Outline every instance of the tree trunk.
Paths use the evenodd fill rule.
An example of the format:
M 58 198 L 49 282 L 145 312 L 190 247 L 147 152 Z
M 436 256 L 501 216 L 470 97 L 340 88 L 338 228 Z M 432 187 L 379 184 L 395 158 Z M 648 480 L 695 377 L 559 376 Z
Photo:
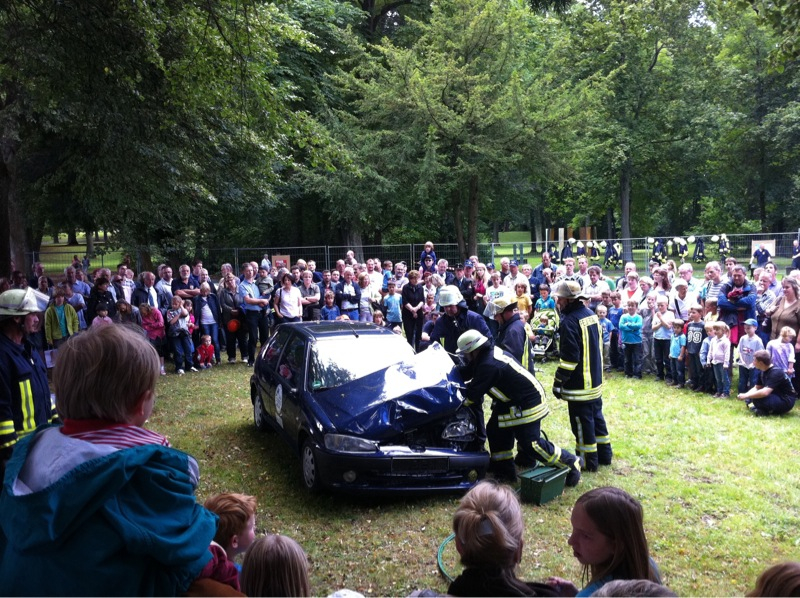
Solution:
M 479 181 L 477 175 L 470 176 L 469 192 L 468 215 L 468 241 L 467 254 L 464 256 L 465 258 L 471 255 L 477 255 L 477 238 L 478 218 L 479 196 Z
M 29 230 L 26 225 L 25 216 L 26 210 L 19 195 L 18 182 L 18 163 L 17 154 L 18 144 L 6 138 L 2 143 L 2 157 L 6 174 L 6 182 L 4 186 L 6 193 L 8 229 L 8 237 L 10 244 L 10 258 L 14 263 L 16 269 L 26 274 L 30 272 L 31 263 L 30 256 Z
M 354 250 L 355 259 L 360 263 L 364 263 L 364 259 L 363 244 L 361 232 L 352 226 L 348 226 L 345 235 L 345 246 L 350 250 Z
M 0 239 L 10 239 L 9 212 L 8 194 L 9 182 L 9 178 L 4 164 L 0 161 Z M 6 277 L 10 278 L 12 270 L 11 265 L 11 250 L 9 241 L 0 242 L 0 277 Z
M 767 165 L 766 149 L 763 144 L 762 143 L 760 149 L 759 180 L 758 184 L 759 188 L 759 210 L 760 228 L 761 232 L 767 232 L 766 189 Z
M 615 231 L 615 225 L 614 218 L 613 207 L 609 205 L 607 209 L 606 221 L 607 227 L 607 233 L 606 238 L 610 241 L 616 238 Z
M 136 274 L 140 274 L 143 272 L 148 271 L 152 272 L 153 270 L 152 256 L 149 249 L 140 249 L 138 257 L 140 271 Z
M 86 230 L 86 253 L 91 259 L 95 252 L 95 235 L 90 230 Z
M 456 233 L 456 237 L 458 249 L 459 259 L 463 259 L 463 256 L 466 255 L 466 250 L 463 227 L 463 220 L 461 212 L 461 199 L 459 189 L 453 189 L 451 193 L 451 200 L 454 222 L 454 228 Z
M 76 230 L 73 226 L 67 232 L 68 237 L 67 242 L 68 245 L 73 246 L 78 245 Z
M 619 197 L 621 213 L 621 236 L 623 248 L 623 262 L 632 261 L 632 248 L 630 228 L 630 201 L 632 173 L 633 169 L 632 160 L 629 156 L 621 167 L 620 174 L 620 182 Z
M 536 255 L 542 253 L 546 250 L 546 239 L 544 239 L 544 235 L 543 216 L 541 208 L 541 204 L 537 202 L 530 211 L 531 215 L 531 222 L 532 240 L 534 244 L 533 251 Z

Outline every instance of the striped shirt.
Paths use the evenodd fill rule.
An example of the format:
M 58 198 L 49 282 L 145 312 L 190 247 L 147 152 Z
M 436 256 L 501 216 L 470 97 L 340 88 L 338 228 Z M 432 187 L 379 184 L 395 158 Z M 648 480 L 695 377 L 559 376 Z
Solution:
M 110 445 L 118 449 L 123 449 L 154 444 L 168 447 L 171 446 L 166 437 L 149 430 L 133 425 L 96 419 L 77 420 L 73 419 L 65 419 L 60 432 L 64 435 L 94 444 Z

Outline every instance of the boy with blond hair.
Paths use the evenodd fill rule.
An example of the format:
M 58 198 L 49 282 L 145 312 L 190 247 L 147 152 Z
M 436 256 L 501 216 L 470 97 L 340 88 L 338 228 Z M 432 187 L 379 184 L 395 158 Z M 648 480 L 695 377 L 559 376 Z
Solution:
M 124 326 L 107 326 L 74 336 L 61 347 L 53 379 L 57 408 L 65 425 L 40 427 L 17 444 L 4 476 L 5 491 L 0 495 L 0 575 L 7 595 L 175 595 L 186 592 L 212 557 L 208 549 L 216 528 L 216 517 L 197 503 L 194 494 L 199 475 L 197 462 L 190 456 L 171 448 L 166 438 L 143 427 L 153 411 L 160 364 L 156 350 L 144 336 Z M 22 571 L 40 573 L 21 576 Z

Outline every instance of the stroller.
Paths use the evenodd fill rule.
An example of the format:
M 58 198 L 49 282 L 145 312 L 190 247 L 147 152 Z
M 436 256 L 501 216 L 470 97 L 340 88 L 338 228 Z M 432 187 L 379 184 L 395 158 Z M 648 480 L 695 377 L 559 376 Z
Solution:
M 532 350 L 534 359 L 538 359 L 543 363 L 549 359 L 558 358 L 558 353 L 557 332 L 559 325 L 559 317 L 558 312 L 554 309 L 544 309 L 536 312 L 537 323 L 531 324 L 535 334 Z

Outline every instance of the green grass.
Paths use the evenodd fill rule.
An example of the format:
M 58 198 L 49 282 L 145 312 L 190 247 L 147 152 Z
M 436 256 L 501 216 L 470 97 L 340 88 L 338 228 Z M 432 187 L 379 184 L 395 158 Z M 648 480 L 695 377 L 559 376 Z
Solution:
M 579 486 L 544 506 L 525 505 L 526 541 L 520 576 L 534 581 L 555 574 L 580 583 L 580 570 L 567 543 L 571 507 L 579 494 L 597 486 L 614 485 L 625 489 L 642 501 L 651 551 L 660 566 L 665 582 L 680 595 L 741 595 L 752 587 L 757 576 L 769 563 L 796 558 L 800 537 L 800 469 L 796 464 L 800 453 L 796 442 L 800 411 L 774 418 L 752 418 L 740 401 L 719 399 L 664 387 L 653 381 L 632 381 L 613 374 L 605 386 L 604 403 L 614 449 L 614 464 L 594 474 L 585 474 Z M 299 462 L 277 435 L 255 432 L 249 398 L 249 371 L 244 365 L 222 365 L 209 371 L 178 377 L 172 374 L 160 380 L 159 401 L 148 427 L 168 435 L 173 445 L 197 457 L 201 467 L 200 501 L 217 492 L 236 491 L 256 495 L 259 503 L 257 526 L 260 532 L 279 532 L 294 537 L 310 555 L 313 593 L 320 596 L 345 587 L 369 595 L 405 595 L 418 587 L 446 591 L 447 584 L 437 572 L 436 550 L 450 531 L 451 518 L 459 500 L 456 495 L 402 500 L 308 494 L 302 486 Z M 542 425 L 551 440 L 568 449 L 573 446 L 565 403 L 550 398 L 552 412 Z M 457 570 L 456 552 L 451 543 L 444 554 L 447 569 Z M 547 363 L 539 376 L 547 389 L 551 387 L 554 366 Z

